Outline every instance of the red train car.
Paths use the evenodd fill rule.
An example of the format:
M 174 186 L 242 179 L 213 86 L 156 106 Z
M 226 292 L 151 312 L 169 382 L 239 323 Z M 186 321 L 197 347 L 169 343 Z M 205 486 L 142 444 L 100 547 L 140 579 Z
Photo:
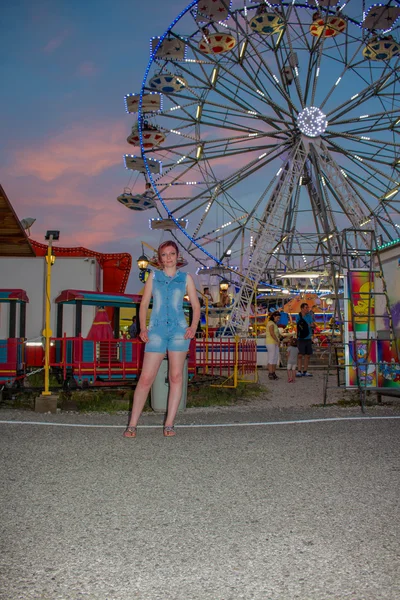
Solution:
M 21 289 L 0 289 L 0 304 L 9 304 L 8 319 L 8 337 L 0 340 L 0 387 L 11 387 L 19 384 L 23 380 L 26 370 L 26 356 L 25 347 L 26 325 L 26 305 L 29 301 L 28 297 L 25 291 Z
M 65 290 L 54 300 L 57 306 L 56 337 L 51 339 L 51 346 L 50 365 L 65 389 L 77 387 L 124 385 L 131 384 L 140 374 L 143 362 L 144 352 L 144 344 L 139 338 L 127 339 L 119 337 L 121 308 L 131 308 L 136 315 L 139 332 L 138 314 L 141 299 L 141 295 L 115 294 L 77 290 Z M 82 309 L 84 305 L 112 308 L 112 316 L 114 335 L 114 339 L 88 339 L 82 337 Z M 75 327 L 74 336 L 65 336 L 63 330 L 63 319 L 64 307 L 73 305 L 75 312 Z M 189 375 L 194 374 L 196 366 L 195 340 L 194 339 L 189 352 Z M 191 311 L 188 304 L 185 309 Z

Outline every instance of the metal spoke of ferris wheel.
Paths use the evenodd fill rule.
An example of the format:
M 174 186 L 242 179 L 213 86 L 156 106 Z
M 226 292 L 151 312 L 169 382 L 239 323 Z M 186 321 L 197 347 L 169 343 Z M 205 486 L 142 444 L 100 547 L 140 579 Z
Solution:
M 326 147 L 320 142 L 319 147 L 314 147 L 318 153 L 318 158 L 324 172 L 329 179 L 339 198 L 342 209 L 344 210 L 354 228 L 358 229 L 361 223 L 365 221 L 365 214 L 355 194 L 348 184 L 346 179 Z M 370 213 L 372 208 L 368 207 Z
M 366 183 L 372 187 L 364 188 L 369 191 L 369 194 L 380 200 L 384 199 L 385 194 L 390 188 L 394 188 L 398 185 L 398 181 L 394 178 L 396 174 L 390 175 L 377 167 L 376 163 L 372 161 L 361 160 L 358 154 L 351 155 L 345 151 L 342 147 L 330 140 L 330 150 L 343 155 L 351 163 L 355 166 L 359 173 L 355 171 L 351 172 L 347 166 L 344 172 L 352 175 L 353 180 L 358 182 L 361 188 Z M 388 166 L 395 167 L 393 160 Z
M 193 237 L 197 238 L 201 228 L 213 203 L 217 200 L 219 196 L 226 192 L 231 188 L 237 185 L 238 182 L 244 180 L 266 165 L 271 160 L 271 156 L 274 158 L 287 150 L 287 142 L 285 145 L 277 146 L 275 145 L 269 152 L 265 152 L 256 159 L 253 160 L 233 173 L 226 179 L 217 183 L 213 192 L 208 202 L 205 201 L 201 204 L 206 204 L 203 215 L 201 218 L 198 226 L 194 232 Z M 247 222 L 253 215 L 258 206 L 257 202 L 253 209 L 249 210 L 248 213 Z M 205 157 L 204 162 L 209 164 L 209 160 Z M 186 204 L 192 204 L 194 197 Z M 180 209 L 180 213 L 185 205 L 181 204 Z M 219 226 L 215 227 L 214 231 L 217 231 Z M 190 213 L 185 212 L 185 217 Z

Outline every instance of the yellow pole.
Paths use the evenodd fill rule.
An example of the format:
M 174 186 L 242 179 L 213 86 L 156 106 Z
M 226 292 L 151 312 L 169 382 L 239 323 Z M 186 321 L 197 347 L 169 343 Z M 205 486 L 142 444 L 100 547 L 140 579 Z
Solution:
M 203 295 L 205 301 L 206 315 L 205 339 L 206 360 L 206 364 L 205 371 L 206 375 L 208 372 L 208 351 L 209 353 L 208 343 L 209 329 L 208 331 L 209 323 L 208 325 L 209 315 L 209 304 L 208 297 L 207 297 Z
M 235 355 L 234 374 L 234 388 L 236 388 L 238 384 L 238 362 L 239 342 L 239 336 L 235 334 Z
M 46 258 L 47 267 L 46 274 L 45 308 L 45 327 L 43 331 L 43 335 L 45 338 L 45 363 L 44 367 L 45 379 L 45 387 L 42 396 L 47 396 L 51 395 L 49 388 L 50 353 L 50 339 L 52 335 L 50 318 L 51 314 L 51 280 L 52 254 L 52 242 L 53 236 L 50 236 Z
M 201 291 L 197 290 L 198 294 L 200 294 L 203 299 L 205 303 L 205 314 L 206 318 L 205 335 L 205 342 L 206 358 L 206 362 L 205 373 L 209 372 L 208 371 L 208 337 L 209 333 L 208 330 L 209 308 L 209 304 L 208 297 L 204 295 Z
M 257 317 L 258 313 L 257 307 L 258 309 L 257 302 L 257 285 L 255 285 L 253 289 L 254 289 L 254 326 L 255 338 L 257 341 L 258 333 L 258 321 Z
M 207 339 L 209 334 L 208 330 L 209 324 L 208 325 L 209 315 L 209 304 L 208 297 L 204 296 L 206 312 L 206 320 L 205 335 Z

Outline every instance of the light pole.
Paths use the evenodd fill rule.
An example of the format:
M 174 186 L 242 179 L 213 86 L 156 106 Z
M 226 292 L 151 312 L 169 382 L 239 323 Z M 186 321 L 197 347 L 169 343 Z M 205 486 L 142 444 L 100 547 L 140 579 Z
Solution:
M 45 364 L 44 368 L 45 374 L 45 382 L 44 391 L 42 392 L 42 396 L 50 396 L 49 383 L 50 357 L 50 339 L 52 335 L 51 326 L 51 268 L 55 261 L 55 257 L 52 253 L 52 242 L 59 240 L 59 231 L 51 230 L 46 232 L 45 239 L 48 240 L 48 245 L 47 254 L 45 258 L 47 263 L 46 272 L 45 310 L 45 327 L 43 331 L 43 335 L 45 339 Z

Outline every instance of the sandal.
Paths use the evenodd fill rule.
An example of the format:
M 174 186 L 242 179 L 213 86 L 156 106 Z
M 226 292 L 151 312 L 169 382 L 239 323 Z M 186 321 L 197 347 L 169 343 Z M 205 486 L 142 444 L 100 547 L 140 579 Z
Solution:
M 130 438 L 135 438 L 137 434 L 137 427 L 135 426 L 128 426 L 124 432 L 123 435 L 123 437 Z
M 164 438 L 165 437 L 172 437 L 176 435 L 176 433 L 174 429 L 174 426 L 164 426 L 163 431 Z

